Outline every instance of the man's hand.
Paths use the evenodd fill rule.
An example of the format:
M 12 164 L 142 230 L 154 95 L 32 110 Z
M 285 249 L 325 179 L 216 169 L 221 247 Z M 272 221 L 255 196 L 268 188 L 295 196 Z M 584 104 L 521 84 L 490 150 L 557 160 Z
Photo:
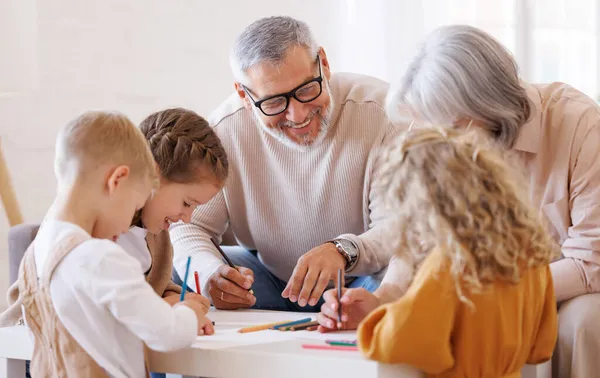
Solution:
M 319 331 L 324 332 L 341 329 L 347 330 L 352 329 L 356 329 L 358 325 L 366 316 L 380 305 L 379 299 L 373 294 L 361 287 L 356 289 L 343 289 L 341 301 L 342 309 L 341 324 L 338 324 L 338 310 L 339 306 L 336 289 L 329 290 L 324 293 L 325 302 L 321 308 L 321 312 L 316 316 L 320 324 Z
M 301 257 L 298 262 L 287 285 L 282 293 L 282 298 L 289 298 L 290 301 L 297 302 L 302 308 L 308 304 L 312 306 L 316 305 L 322 294 L 331 280 L 337 280 L 338 269 L 345 270 L 346 260 L 332 243 L 326 243 L 312 249 Z
M 214 306 L 218 309 L 225 309 L 229 310 L 243 308 L 251 308 L 256 302 L 256 298 L 249 291 L 254 281 L 253 271 L 244 267 L 238 267 L 239 271 L 234 269 L 227 265 L 222 265 L 209 279 L 209 293 L 212 299 Z

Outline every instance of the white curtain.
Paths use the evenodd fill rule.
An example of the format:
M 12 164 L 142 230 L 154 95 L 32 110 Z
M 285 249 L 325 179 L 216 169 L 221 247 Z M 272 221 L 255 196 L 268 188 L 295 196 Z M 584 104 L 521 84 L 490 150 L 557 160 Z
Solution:
M 448 24 L 469 24 L 480 28 L 492 34 L 514 54 L 524 79 L 535 82 L 563 81 L 583 91 L 594 99 L 598 98 L 600 90 L 600 77 L 597 72 L 599 49 L 598 0 L 420 0 L 338 0 L 338 13 L 333 17 L 332 28 L 336 34 L 336 45 L 327 49 L 333 53 L 335 70 L 365 73 L 387 80 L 394 80 L 403 73 L 406 64 L 423 38 L 436 27 Z

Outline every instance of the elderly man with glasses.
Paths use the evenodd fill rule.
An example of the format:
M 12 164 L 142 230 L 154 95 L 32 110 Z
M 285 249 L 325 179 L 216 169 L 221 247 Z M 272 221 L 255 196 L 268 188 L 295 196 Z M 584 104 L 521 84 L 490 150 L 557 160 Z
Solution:
M 344 286 L 374 291 L 379 284 L 376 274 L 386 267 L 392 255 L 383 238 L 385 214 L 371 188 L 377 165 L 377 152 L 381 146 L 400 132 L 401 127 L 391 125 L 386 119 L 384 104 L 388 84 L 375 78 L 353 74 L 332 74 L 325 50 L 318 45 L 306 23 L 287 17 L 268 17 L 252 23 L 236 39 L 230 59 L 237 91 L 213 113 L 210 120 L 227 151 L 230 167 L 230 175 L 222 192 L 210 202 L 197 208 L 190 224 L 172 225 L 171 234 L 174 246 L 174 265 L 179 276 L 183 276 L 188 255 L 192 257 L 192 271 L 198 270 L 203 294 L 210 296 L 214 305 L 220 309 L 253 308 L 295 311 L 318 311 L 323 291 L 337 279 L 339 269 L 345 273 Z M 232 232 L 239 247 L 223 249 L 237 269 L 225 265 L 210 239 L 220 240 L 228 228 Z M 192 274 L 187 285 L 194 288 Z

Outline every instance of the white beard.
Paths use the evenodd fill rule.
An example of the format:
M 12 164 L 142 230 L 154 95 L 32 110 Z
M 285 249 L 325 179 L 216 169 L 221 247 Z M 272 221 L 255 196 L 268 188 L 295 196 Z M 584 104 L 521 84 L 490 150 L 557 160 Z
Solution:
M 279 122 L 276 127 L 269 127 L 264 123 L 260 117 L 260 110 L 256 107 L 252 105 L 252 113 L 257 123 L 270 135 L 283 144 L 291 148 L 302 151 L 307 151 L 313 146 L 318 145 L 324 138 L 331 127 L 331 120 L 335 104 L 333 98 L 328 81 L 324 80 L 323 82 L 326 89 L 330 96 L 330 102 L 324 114 L 321 114 L 321 108 L 320 108 L 313 112 L 312 116 L 321 115 L 320 128 L 316 137 L 312 139 L 307 135 L 304 136 L 302 140 L 298 142 L 291 139 L 284 133 L 284 128 L 289 126 L 281 125 L 287 121 Z

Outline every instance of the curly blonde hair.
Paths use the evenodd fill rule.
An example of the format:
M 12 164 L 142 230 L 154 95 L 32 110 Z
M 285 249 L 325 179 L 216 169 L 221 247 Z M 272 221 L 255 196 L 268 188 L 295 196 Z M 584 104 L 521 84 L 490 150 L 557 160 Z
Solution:
M 383 195 L 385 204 L 394 216 L 394 231 L 398 239 L 397 251 L 407 253 L 417 261 L 422 260 L 426 253 L 436 247 L 447 257 L 458 295 L 463 302 L 472 303 L 467 299 L 464 289 L 470 292 L 479 292 L 485 284 L 498 280 L 517 283 L 524 269 L 548 264 L 557 255 L 558 247 L 547 231 L 537 211 L 529 205 L 526 181 L 508 162 L 507 153 L 476 131 L 463 132 L 445 127 L 415 128 L 400 136 L 397 142 L 382 153 L 383 164 L 375 186 Z

